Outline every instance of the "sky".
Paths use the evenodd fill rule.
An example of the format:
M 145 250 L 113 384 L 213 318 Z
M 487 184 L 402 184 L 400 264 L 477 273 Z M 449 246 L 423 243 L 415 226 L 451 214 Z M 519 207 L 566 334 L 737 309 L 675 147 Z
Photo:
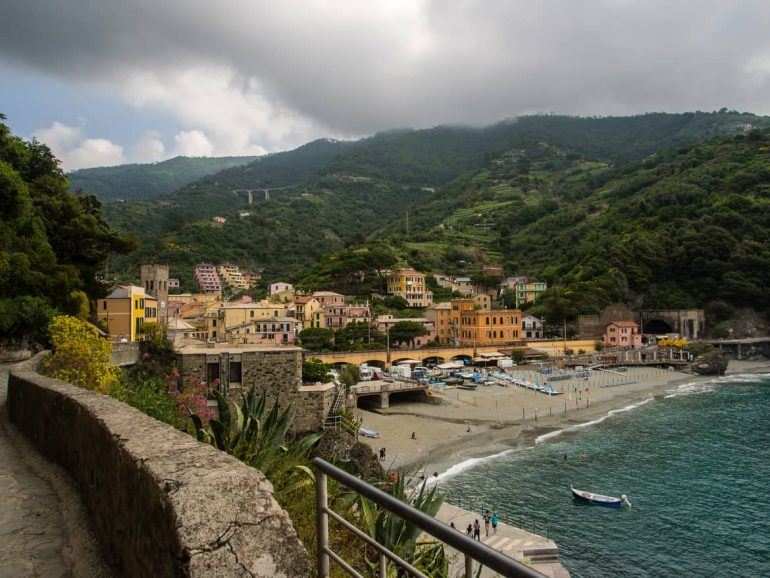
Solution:
M 0 111 L 16 134 L 48 143 L 68 170 L 133 162 L 154 162 L 178 155 L 199 156 L 252 155 L 290 149 L 319 137 L 355 138 L 394 128 L 423 128 L 443 124 L 483 125 L 524 114 L 543 112 L 583 115 L 620 115 L 646 112 L 733 109 L 770 115 L 770 2 L 766 0 L 384 0 L 220 0 L 117 0 L 112 2 L 25 0 L 3 0 L 0 40 Z

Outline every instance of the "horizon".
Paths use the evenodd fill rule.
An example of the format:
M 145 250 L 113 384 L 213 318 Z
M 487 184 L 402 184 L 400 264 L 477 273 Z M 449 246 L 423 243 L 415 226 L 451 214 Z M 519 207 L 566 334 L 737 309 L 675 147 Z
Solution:
M 353 143 L 373 138 L 381 134 L 405 132 L 415 132 L 428 131 L 443 128 L 481 130 L 506 123 L 513 123 L 522 118 L 541 117 L 560 117 L 598 120 L 616 118 L 629 118 L 654 115 L 717 114 L 721 112 L 759 117 L 766 117 L 770 116 L 749 111 L 743 111 L 723 107 L 718 110 L 707 111 L 695 110 L 677 112 L 651 111 L 625 115 L 573 115 L 553 112 L 549 113 L 538 113 L 526 114 L 511 118 L 507 118 L 481 125 L 458 124 L 448 123 L 440 124 L 429 127 L 403 127 L 381 130 L 355 138 L 341 139 L 330 137 L 319 137 L 290 148 L 266 152 L 260 155 L 214 155 L 210 156 L 194 155 L 177 155 L 160 160 L 145 163 L 139 162 L 128 162 L 112 165 L 102 165 L 64 171 L 68 174 L 86 170 L 107 169 L 123 166 L 140 165 L 155 165 L 180 158 L 194 159 L 215 158 L 251 158 L 256 159 L 272 155 L 290 152 L 319 141 Z M 8 125 L 13 126 L 10 122 L 6 121 Z
M 715 0 L 687 0 L 680 3 L 596 0 L 590 4 L 492 1 L 481 9 L 463 2 L 342 3 L 337 0 L 275 3 L 235 0 L 222 9 L 198 0 L 151 6 L 132 0 L 95 11 L 82 0 L 47 7 L 38 0 L 8 0 L 5 13 L 12 26 L 0 39 L 0 109 L 9 114 L 15 133 L 47 143 L 68 169 L 159 161 L 176 156 L 247 156 L 287 150 L 320 137 L 349 139 L 406 126 L 417 129 L 453 123 L 477 126 L 538 111 L 560 111 L 565 114 L 622 116 L 657 110 L 673 111 L 735 109 L 770 115 L 770 106 L 762 96 L 770 91 L 770 6 L 761 2 L 726 3 Z

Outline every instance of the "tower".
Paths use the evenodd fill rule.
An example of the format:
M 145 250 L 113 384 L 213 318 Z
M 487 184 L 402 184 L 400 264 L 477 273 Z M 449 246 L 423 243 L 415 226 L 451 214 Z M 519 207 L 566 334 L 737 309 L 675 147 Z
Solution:
M 146 293 L 158 299 L 158 318 L 160 323 L 167 323 L 168 319 L 168 291 L 169 269 L 168 265 L 151 264 L 141 265 L 141 284 L 144 288 Z

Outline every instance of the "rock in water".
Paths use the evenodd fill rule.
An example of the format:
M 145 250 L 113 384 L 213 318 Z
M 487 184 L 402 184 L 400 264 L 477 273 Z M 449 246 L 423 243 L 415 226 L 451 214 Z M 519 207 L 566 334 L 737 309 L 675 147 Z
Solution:
M 688 367 L 688 370 L 699 375 L 723 375 L 727 369 L 728 363 L 728 358 L 720 351 L 714 350 L 706 353 L 696 358 L 694 362 Z

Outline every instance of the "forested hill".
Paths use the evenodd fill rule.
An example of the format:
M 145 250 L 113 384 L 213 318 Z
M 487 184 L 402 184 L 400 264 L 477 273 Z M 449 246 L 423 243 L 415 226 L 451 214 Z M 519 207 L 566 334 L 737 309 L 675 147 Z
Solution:
M 286 276 L 296 279 L 323 255 L 379 237 L 402 239 L 407 211 L 410 215 L 410 244 L 453 210 L 464 208 L 467 179 L 483 179 L 483 171 L 509 152 L 544 144 L 580 165 L 577 170 L 603 170 L 685 142 L 722 134 L 741 133 L 750 126 L 767 126 L 768 118 L 725 111 L 720 113 L 652 114 L 631 117 L 583 119 L 559 116 L 527 117 L 482 128 L 445 127 L 416 131 L 392 131 L 354 142 L 316 141 L 293 151 L 262 157 L 254 162 L 209 176 L 161 198 L 110 204 L 105 208 L 109 221 L 124 232 L 136 232 L 140 239 L 140 250 L 114 262 L 110 267 L 130 277 L 145 260 L 160 260 L 171 264 L 173 273 L 187 283 L 192 265 L 201 260 L 229 260 L 248 267 L 263 267 L 267 277 Z M 475 243 L 491 225 L 484 223 L 476 229 L 482 233 L 455 244 L 455 262 L 497 262 L 504 258 L 499 241 L 477 247 Z M 231 191 L 244 188 L 275 188 L 268 203 L 255 194 L 255 204 L 248 208 L 245 197 Z M 424 255 L 426 263 L 444 268 L 442 239 Z M 546 163 L 539 168 L 549 183 L 558 176 Z M 215 226 L 210 219 L 217 214 L 228 218 L 227 223 Z M 502 207 L 517 204 L 514 197 L 504 200 Z
M 534 310 L 557 319 L 597 311 L 615 301 L 656 308 L 705 307 L 714 319 L 726 318 L 736 306 L 770 310 L 770 294 L 765 290 L 770 282 L 770 128 L 664 150 L 641 161 L 617 167 L 587 159 L 542 143 L 507 151 L 478 173 L 461 178 L 444 191 L 444 195 L 415 210 L 412 219 L 414 234 L 405 241 L 399 227 L 387 228 L 377 236 L 401 240 L 390 244 L 398 258 L 422 269 L 478 274 L 481 262 L 503 263 L 508 272 L 534 275 L 548 281 L 551 288 Z M 346 273 L 338 268 L 319 267 L 305 276 L 307 282 L 323 284 Z M 333 262 L 346 262 L 338 256 Z
M 163 196 L 203 177 L 229 168 L 246 164 L 252 161 L 257 157 L 183 157 L 179 156 L 162 162 L 143 164 L 130 164 L 111 167 L 102 167 L 76 170 L 69 174 L 72 191 L 82 190 L 94 195 L 103 202 L 119 199 L 141 199 Z

